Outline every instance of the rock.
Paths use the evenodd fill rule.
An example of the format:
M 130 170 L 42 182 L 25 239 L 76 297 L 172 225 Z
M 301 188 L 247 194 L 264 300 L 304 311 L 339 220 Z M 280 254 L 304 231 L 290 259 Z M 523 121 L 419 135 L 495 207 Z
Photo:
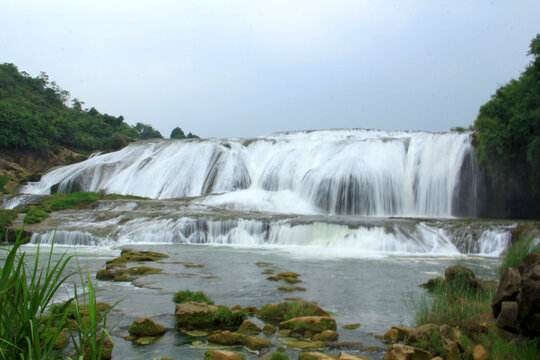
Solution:
M 263 319 L 267 319 L 284 320 L 285 314 L 293 314 L 293 317 L 308 316 L 329 316 L 328 312 L 327 312 L 314 303 L 298 300 L 299 301 L 286 302 L 275 304 L 269 304 L 265 305 L 257 312 L 257 316 Z
M 338 360 L 369 360 L 369 359 L 362 356 L 357 355 L 353 355 L 343 352 L 341 352 L 339 356 Z
M 143 337 L 137 338 L 134 342 L 140 345 L 148 345 L 153 343 L 159 339 L 159 337 L 155 337 L 150 336 L 146 337 Z
M 209 308 L 208 304 L 204 303 L 190 302 L 185 303 L 176 305 L 175 315 L 179 328 L 203 328 L 208 327 L 212 323 L 211 319 L 209 315 Z
M 159 336 L 165 333 L 166 330 L 164 326 L 157 323 L 150 318 L 146 317 L 135 320 L 129 329 L 129 335 L 137 337 L 152 337 Z
M 293 332 L 290 330 L 286 329 L 283 329 L 279 330 L 278 334 L 284 336 L 288 336 Z
M 453 265 L 448 267 L 445 271 L 445 280 L 449 285 L 453 286 L 466 288 L 471 289 L 477 289 L 481 287 L 480 282 L 476 278 L 472 270 L 460 265 Z
M 519 325 L 517 317 L 518 317 L 518 303 L 514 301 L 504 301 L 501 305 L 501 310 L 498 316 L 496 321 L 496 325 L 500 328 L 505 330 L 516 334 L 519 333 Z
M 429 340 L 433 333 L 439 331 L 439 326 L 435 324 L 425 324 L 412 331 L 411 335 L 405 338 L 405 343 L 409 345 L 417 342 L 423 340 Z
M 339 357 L 333 355 L 317 352 L 306 352 L 299 354 L 298 360 L 337 360 L 338 358 Z
M 473 348 L 472 353 L 473 360 L 486 360 L 488 359 L 488 355 L 485 349 L 482 345 L 477 345 Z
M 275 333 L 277 328 L 270 324 L 265 324 L 262 331 L 263 331 L 264 335 L 269 336 Z
M 515 301 L 520 290 L 521 284 L 521 275 L 517 269 L 513 268 L 508 268 L 499 283 L 499 285 L 491 303 L 493 315 L 496 319 L 501 311 L 501 303 L 504 301 Z
M 339 334 L 335 331 L 331 330 L 326 330 L 322 332 L 314 335 L 312 339 L 314 340 L 312 341 L 319 341 L 330 342 L 335 341 L 339 338 Z
M 398 344 L 392 344 L 388 349 L 386 354 L 384 355 L 383 360 L 431 360 L 433 357 L 431 353 L 422 349 L 406 345 Z
M 535 337 L 540 336 L 540 254 L 534 253 L 525 257 L 519 266 L 519 270 L 521 274 L 521 290 L 517 298 L 519 327 L 520 333 L 528 337 Z
M 306 288 L 298 286 L 290 287 L 292 286 L 280 286 L 277 290 L 289 292 L 296 291 L 306 291 Z
M 245 360 L 246 358 L 244 354 L 223 350 L 209 350 L 205 352 L 205 355 L 204 360 Z
M 282 272 L 277 274 L 278 277 L 288 277 L 297 278 L 301 275 L 300 274 L 292 272 Z
M 390 327 L 398 332 L 398 341 L 404 341 L 406 337 L 410 336 L 411 335 L 413 331 L 409 329 L 403 327 L 395 326 Z
M 214 334 L 208 337 L 208 342 L 221 345 L 225 345 L 229 346 L 236 345 L 242 345 L 244 342 L 245 336 L 241 334 L 228 331 L 223 331 L 217 334 Z
M 256 315 L 255 314 L 257 313 L 258 309 L 255 307 L 253 306 L 249 306 L 244 309 L 245 310 L 250 314 L 250 316 Z
M 318 341 L 312 341 L 314 342 L 308 341 L 296 341 L 287 344 L 287 347 L 303 350 L 323 349 L 327 346 L 324 342 Z
M 244 320 L 240 327 L 237 331 L 238 333 L 246 335 L 254 335 L 258 334 L 262 331 L 256 324 L 249 320 Z
M 67 342 L 70 337 L 70 333 L 69 329 L 65 328 L 60 331 L 60 332 L 54 344 L 53 343 L 53 348 L 57 350 L 62 349 L 64 348 Z M 51 331 L 54 332 L 58 329 L 56 328 L 51 328 Z
M 101 280 L 113 280 L 115 277 L 116 276 L 114 272 L 106 269 L 101 269 L 103 270 L 99 270 L 96 274 L 96 279 Z
M 244 345 L 249 349 L 255 351 L 259 350 L 263 348 L 270 347 L 273 345 L 271 342 L 265 339 L 256 337 L 246 337 L 244 341 Z
M 231 311 L 237 311 L 242 310 L 242 307 L 240 305 L 236 305 L 232 307 L 231 306 Z
M 392 344 L 398 342 L 399 332 L 395 329 L 390 329 L 383 335 L 381 339 L 382 341 L 383 342 L 387 344 Z
M 352 323 L 354 324 L 348 324 L 342 325 L 342 327 L 343 329 L 352 330 L 356 329 L 361 327 L 361 324 L 357 323 Z
M 285 329 L 289 329 L 297 333 L 304 333 L 307 329 L 317 333 L 327 330 L 336 330 L 336 323 L 334 319 L 330 317 L 326 316 L 305 316 L 303 317 L 299 317 L 286 321 L 284 321 L 279 324 L 280 328 Z

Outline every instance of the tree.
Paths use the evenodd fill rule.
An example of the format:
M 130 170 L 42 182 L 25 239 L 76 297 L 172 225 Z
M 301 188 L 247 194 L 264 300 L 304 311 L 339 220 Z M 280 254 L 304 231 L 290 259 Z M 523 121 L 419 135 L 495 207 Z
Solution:
M 186 136 L 181 128 L 177 127 L 173 129 L 170 135 L 170 139 L 185 139 L 186 137 Z
M 134 128 L 136 129 L 139 134 L 141 139 L 146 139 L 157 138 L 162 139 L 163 137 L 158 130 L 155 129 L 150 125 L 138 122 L 135 126 Z
M 479 114 L 474 124 L 477 153 L 480 165 L 486 176 L 489 195 L 488 199 L 505 204 L 503 216 L 518 217 L 540 217 L 540 57 L 540 33 L 531 41 L 529 54 L 535 57 L 517 80 L 512 80 L 507 84 L 499 88 L 487 103 L 480 108 Z

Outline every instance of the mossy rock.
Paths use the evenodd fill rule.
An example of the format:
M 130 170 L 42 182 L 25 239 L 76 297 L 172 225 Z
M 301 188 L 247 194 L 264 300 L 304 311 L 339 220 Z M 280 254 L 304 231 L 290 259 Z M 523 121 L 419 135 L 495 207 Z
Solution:
M 302 282 L 303 281 L 294 277 L 281 277 L 281 279 L 282 279 L 286 282 L 290 284 L 294 284 L 300 282 Z
M 258 266 L 263 267 L 272 266 L 272 264 L 271 263 L 259 261 L 259 262 L 254 263 Z
M 158 336 L 144 336 L 146 337 L 141 337 L 134 340 L 135 343 L 141 345 L 147 345 L 155 343 L 160 337 Z
M 306 352 L 299 354 L 298 360 L 337 360 L 338 358 L 337 356 L 318 352 Z
M 194 302 L 188 302 L 186 303 L 178 304 L 176 307 L 175 315 L 177 322 L 179 328 L 188 329 L 190 330 L 195 329 L 203 330 L 210 329 L 237 329 L 248 316 L 246 311 L 231 311 L 228 307 L 221 305 L 217 306 Z
M 201 264 L 198 264 L 186 263 L 185 262 L 184 267 L 191 268 L 202 268 L 205 266 Z
M 283 277 L 281 278 L 288 277 L 297 278 L 301 275 L 300 274 L 292 272 L 282 272 L 277 274 L 278 277 Z
M 287 344 L 287 347 L 302 350 L 306 350 L 325 349 L 326 347 L 326 343 L 319 341 L 296 341 Z
M 278 290 L 287 292 L 300 291 L 306 291 L 307 289 L 303 287 L 297 286 L 292 287 L 290 286 L 282 286 L 278 288 Z
M 257 312 L 257 316 L 263 319 L 281 320 L 281 321 L 303 316 L 328 316 L 330 314 L 315 304 L 307 301 L 298 300 L 296 301 L 291 301 L 275 304 L 269 304 L 265 305 Z
M 279 324 L 280 328 L 285 329 L 289 329 L 296 333 L 302 334 L 306 331 L 311 331 L 315 333 L 320 333 L 326 330 L 336 330 L 336 321 L 332 318 L 328 316 L 307 316 L 301 317 L 294 318 L 290 320 L 284 321 Z
M 326 330 L 322 332 L 314 335 L 312 339 L 315 341 L 331 342 L 335 341 L 339 338 L 339 334 L 336 331 L 332 330 Z
M 261 274 L 267 275 L 272 274 L 275 272 L 273 269 L 265 269 Z
M 216 344 L 229 346 L 240 345 L 244 343 L 245 336 L 241 334 L 234 332 L 226 331 L 222 331 L 222 332 L 208 336 L 208 342 Z
M 101 269 L 103 270 L 99 270 L 96 274 L 96 279 L 101 280 L 106 280 L 104 281 L 110 280 L 114 280 L 114 279 L 116 276 L 115 272 L 105 269 Z
M 271 347 L 273 344 L 269 341 L 265 339 L 256 337 L 246 337 L 244 341 L 244 345 L 249 349 L 253 351 L 257 351 L 263 348 Z
M 277 276 L 271 276 L 267 277 L 267 280 L 276 281 L 282 280 L 281 279 L 281 278 Z
M 258 334 L 263 330 L 256 325 L 256 324 L 249 320 L 244 320 L 239 329 L 238 328 L 238 333 L 245 335 L 254 335 Z
M 135 320 L 129 329 L 130 336 L 141 337 L 154 337 L 159 336 L 164 334 L 166 330 L 164 326 L 155 322 L 151 318 L 146 317 Z
M 263 331 L 264 335 L 269 336 L 270 336 L 276 332 L 276 327 L 270 324 L 265 324 L 262 331 Z
M 136 267 L 128 268 L 124 271 L 131 276 L 139 276 L 146 275 L 162 273 L 163 269 L 146 266 L 138 266 L 140 267 Z
M 205 352 L 204 360 L 245 360 L 246 356 L 243 354 L 235 352 L 224 350 L 209 350 Z
M 352 330 L 356 329 L 361 327 L 361 324 L 359 323 L 355 323 L 351 324 L 347 324 L 343 325 L 342 326 L 343 329 Z

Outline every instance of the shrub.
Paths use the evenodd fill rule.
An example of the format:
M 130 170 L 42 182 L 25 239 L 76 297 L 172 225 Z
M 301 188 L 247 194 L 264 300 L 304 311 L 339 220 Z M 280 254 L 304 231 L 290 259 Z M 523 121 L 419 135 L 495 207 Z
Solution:
M 184 290 L 178 292 L 174 294 L 173 299 L 175 303 L 198 302 L 203 302 L 212 305 L 214 304 L 213 300 L 207 296 L 207 295 L 200 291 L 197 291 L 193 292 L 189 290 Z

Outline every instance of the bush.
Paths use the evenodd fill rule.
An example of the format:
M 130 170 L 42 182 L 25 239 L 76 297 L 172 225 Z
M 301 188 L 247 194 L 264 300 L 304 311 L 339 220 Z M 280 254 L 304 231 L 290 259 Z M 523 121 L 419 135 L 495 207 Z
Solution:
M 173 299 L 175 303 L 198 302 L 203 302 L 212 305 L 214 304 L 213 300 L 207 296 L 207 295 L 200 291 L 197 291 L 193 292 L 189 290 L 184 290 L 178 292 L 174 294 Z

